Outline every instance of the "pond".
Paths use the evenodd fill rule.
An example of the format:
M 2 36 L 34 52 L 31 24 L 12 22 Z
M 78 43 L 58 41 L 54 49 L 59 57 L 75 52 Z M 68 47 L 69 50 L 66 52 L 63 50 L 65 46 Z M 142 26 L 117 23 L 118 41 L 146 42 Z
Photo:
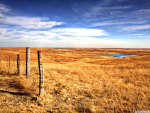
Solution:
M 135 54 L 96 54 L 99 56 L 111 56 L 117 58 L 123 58 L 129 56 L 138 56 Z

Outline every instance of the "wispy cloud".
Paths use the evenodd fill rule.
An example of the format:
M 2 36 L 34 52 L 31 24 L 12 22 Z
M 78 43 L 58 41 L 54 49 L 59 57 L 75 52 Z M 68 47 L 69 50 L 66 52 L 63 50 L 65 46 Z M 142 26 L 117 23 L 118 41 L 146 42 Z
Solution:
M 6 29 L 1 29 L 0 32 L 1 37 L 5 40 L 6 38 L 12 40 L 10 39 L 22 40 L 33 41 L 38 40 L 36 41 L 41 41 L 41 40 L 45 42 L 53 40 L 53 38 L 60 38 L 61 40 L 65 39 L 69 39 L 74 40 L 82 38 L 86 39 L 86 37 L 93 37 L 97 36 L 96 37 L 106 36 L 109 34 L 103 30 L 99 29 L 92 29 L 76 28 L 54 28 L 56 29 L 44 30 L 46 31 L 35 30 L 37 31 L 33 30 L 29 30 L 31 31 L 25 30 L 16 30 L 18 29 L 9 31 Z
M 137 31 L 146 30 L 150 30 L 150 24 L 149 26 L 150 20 L 150 9 L 147 9 L 145 8 L 127 11 L 124 12 L 123 10 L 128 10 L 133 7 L 130 7 L 126 6 L 121 9 L 120 5 L 118 8 L 118 6 L 116 7 L 109 7 L 105 9 L 101 9 L 101 7 L 97 7 L 95 11 L 94 9 L 92 14 L 92 12 L 89 13 L 89 17 L 91 18 L 98 19 L 95 21 L 91 21 L 91 27 L 107 27 L 109 26 L 114 30 L 122 32 L 123 31 Z M 120 11 L 116 10 L 120 8 Z M 93 15 L 94 13 L 94 17 Z M 111 22 L 110 20 L 111 18 Z
M 135 36 L 145 36 L 145 34 L 139 33 L 135 33 L 131 35 Z
M 134 12 L 141 13 L 150 13 L 150 9 L 141 9 L 137 11 Z
M 8 16 L 4 15 L 6 16 L 1 17 L 0 22 L 2 24 L 12 25 L 16 25 L 22 27 L 22 28 L 35 29 L 41 29 L 50 28 L 61 25 L 64 23 L 62 22 L 50 21 L 44 18 L 36 17 L 32 17 L 16 16 Z
M 89 37 L 102 36 L 106 36 L 109 34 L 107 32 L 101 29 L 93 29 L 79 28 L 62 28 L 58 29 L 54 29 L 51 31 L 57 34 L 60 34 L 66 36 L 81 37 Z
M 110 29 L 114 31 L 120 31 L 118 32 L 127 31 L 132 31 L 149 30 L 150 16 L 150 10 L 147 6 L 149 5 L 145 4 L 143 5 L 132 4 L 135 2 L 132 2 L 128 4 L 126 4 L 126 0 L 107 0 L 105 1 L 100 1 L 93 5 L 93 3 L 82 15 L 83 17 L 86 22 L 89 23 L 90 27 L 102 28 Z M 108 27 L 109 25 L 109 28 Z
M 110 14 L 120 14 L 122 10 L 127 10 L 133 7 L 131 5 L 123 6 L 109 6 L 108 3 L 111 4 L 115 1 L 109 0 L 108 1 L 110 2 L 106 2 L 102 3 L 100 2 L 94 6 L 91 6 L 88 12 L 87 12 L 82 15 L 86 18 L 94 18 L 101 15 Z M 106 3 L 106 5 L 103 4 Z
M 119 22 L 113 21 L 109 22 L 108 20 L 108 22 L 104 22 L 92 23 L 91 25 L 92 27 L 103 26 L 108 26 L 117 25 L 121 25 L 134 24 L 143 24 L 147 22 L 148 21 L 123 21 L 125 22 L 121 21 L 117 21 Z
M 0 3 L 0 14 L 3 13 L 11 11 L 11 9 L 7 6 L 3 4 Z
M 55 28 L 55 26 L 58 26 L 64 24 L 64 22 L 49 21 L 49 19 L 44 17 L 30 17 L 15 15 L 17 16 L 11 16 L 4 13 L 6 12 L 3 12 L 3 16 L 0 19 L 1 27 L 0 31 L 1 41 L 11 41 L 9 40 L 16 41 L 23 41 L 27 42 L 31 41 L 36 42 L 45 42 L 43 43 L 58 41 L 66 41 L 70 40 L 70 42 L 72 42 L 76 40 L 79 40 L 84 39 L 84 41 L 88 38 L 97 37 L 108 36 L 108 34 L 105 30 L 101 29 L 95 29 L 81 28 L 75 27 L 77 28 L 68 28 L 70 27 L 65 28 L 63 27 L 59 28 Z M 6 6 L 3 6 L 5 10 L 7 9 Z M 47 28 L 52 28 L 50 29 L 45 29 Z M 12 25 L 11 26 L 11 27 L 8 26 Z M 9 9 L 8 11 L 10 11 Z M 11 11 L 10 13 L 12 13 Z
M 150 39 L 150 34 L 149 33 L 143 34 L 145 33 L 141 34 L 143 33 L 135 33 L 131 35 L 137 39 Z
M 11 42 L 11 44 L 18 42 L 17 46 L 27 46 L 36 47 L 40 46 L 49 47 L 47 46 L 56 47 L 56 46 L 63 47 L 94 47 L 106 45 L 108 46 L 109 44 L 113 45 L 111 40 L 107 40 L 106 42 L 103 38 L 92 38 L 95 37 L 102 37 L 108 35 L 104 30 L 94 29 L 74 28 L 54 28 L 56 29 L 51 29 L 42 31 L 38 30 L 30 30 L 32 31 L 24 30 L 10 30 L 4 29 L 0 31 L 1 32 L 0 37 L 1 42 Z M 30 43 L 32 42 L 33 44 Z
M 121 6 L 117 5 L 113 6 L 111 5 L 114 0 L 104 0 L 104 3 L 100 2 L 99 4 L 95 4 L 95 6 L 92 4 L 88 11 L 83 10 L 76 7 L 76 14 L 79 13 L 76 17 L 78 21 L 76 21 L 70 24 L 62 21 L 52 21 L 48 18 L 42 17 L 36 17 L 22 16 L 19 14 L 13 14 L 13 9 L 11 9 L 7 6 L 3 4 L 0 4 L 0 46 L 4 41 L 3 46 L 7 44 L 20 46 L 30 46 L 39 47 L 37 46 L 52 47 L 110 47 L 149 47 L 149 42 L 148 38 L 142 39 L 146 35 L 141 35 L 140 41 L 130 40 L 130 38 L 134 38 L 138 35 L 132 35 L 132 37 L 124 38 L 125 36 L 117 34 L 119 38 L 113 38 L 113 32 L 116 30 L 123 32 L 133 31 L 134 33 L 141 33 L 139 32 L 134 32 L 134 31 L 145 30 L 150 30 L 149 22 L 148 17 L 149 19 L 149 9 L 137 9 L 136 11 L 132 11 L 128 12 L 128 10 L 132 8 L 132 6 Z M 72 24 L 75 24 L 78 23 L 78 26 L 74 27 L 68 27 Z M 125 0 L 116 0 L 121 2 Z M 107 31 L 106 28 L 112 28 Z M 144 19 L 141 19 L 143 15 Z M 82 24 L 88 24 L 85 26 Z M 80 11 L 82 13 L 80 16 Z M 62 18 L 60 15 L 60 19 Z M 83 25 L 81 28 L 81 24 Z M 143 42 L 141 43 L 138 42 Z M 86 9 L 86 5 L 85 8 Z
M 6 33 L 6 29 L 2 28 L 0 28 L 0 35 L 4 35 Z
M 131 26 L 125 27 L 121 30 L 125 31 L 132 31 L 145 30 L 150 30 L 150 25 L 134 25 L 136 26 Z
M 7 6 L 3 4 L 0 4 L 0 24 L 7 25 L 13 25 L 18 26 L 23 28 L 32 29 L 41 29 L 52 28 L 56 26 L 58 26 L 64 24 L 63 22 L 50 21 L 48 18 L 37 17 L 33 17 L 19 16 L 11 16 L 6 13 L 7 12 L 11 13 L 10 14 L 12 13 L 13 15 L 13 12 L 11 12 L 10 8 Z

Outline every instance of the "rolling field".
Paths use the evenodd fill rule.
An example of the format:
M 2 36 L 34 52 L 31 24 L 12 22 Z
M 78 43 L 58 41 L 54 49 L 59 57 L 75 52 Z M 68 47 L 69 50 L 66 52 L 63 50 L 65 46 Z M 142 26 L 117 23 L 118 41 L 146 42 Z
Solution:
M 67 113 L 133 113 L 138 110 L 150 110 L 150 49 L 91 49 L 93 48 L 86 49 L 82 48 L 74 49 L 65 49 L 32 48 L 31 51 L 30 74 L 29 79 L 26 80 L 25 73 L 25 61 L 26 57 L 24 48 L 1 48 L 0 51 L 0 105 L 0 113 Z M 42 98 L 38 97 L 38 84 L 39 80 L 37 60 L 37 50 L 41 50 L 42 54 L 42 59 L 44 71 L 45 81 L 44 86 L 45 90 L 44 94 Z M 117 53 L 121 53 L 138 54 L 138 56 L 133 56 L 122 58 L 117 58 L 106 56 L 98 56 L 95 54 L 107 54 L 110 53 L 112 54 Z M 16 70 L 16 55 L 20 53 L 21 63 L 21 75 L 17 77 Z

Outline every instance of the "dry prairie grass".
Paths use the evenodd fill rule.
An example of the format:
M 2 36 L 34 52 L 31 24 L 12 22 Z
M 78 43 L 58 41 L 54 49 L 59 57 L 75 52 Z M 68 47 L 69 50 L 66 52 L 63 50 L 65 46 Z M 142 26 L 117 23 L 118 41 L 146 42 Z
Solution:
M 150 81 L 150 49 L 79 49 L 49 49 L 35 48 L 31 49 L 31 72 L 30 77 L 27 81 L 25 78 L 25 49 L 21 48 L 11 49 L 0 49 L 2 54 L 1 69 L 1 83 L 0 92 L 1 96 L 0 107 L 1 108 L 0 112 L 8 113 L 11 112 L 36 112 L 43 113 L 47 112 L 54 113 L 117 113 L 133 113 L 137 110 L 150 110 Z M 42 55 L 45 79 L 45 95 L 41 98 L 37 98 L 38 92 L 38 80 L 37 57 L 36 50 L 42 50 Z M 105 54 L 108 53 L 128 53 L 137 54 L 140 56 L 135 56 L 117 59 L 117 58 L 101 56 L 96 56 L 96 54 Z M 21 56 L 21 74 L 19 77 L 15 75 L 16 69 L 16 63 L 15 65 L 16 55 L 18 52 Z M 11 57 L 11 63 L 10 70 L 8 75 L 8 53 Z M 11 93 L 15 91 L 15 94 Z

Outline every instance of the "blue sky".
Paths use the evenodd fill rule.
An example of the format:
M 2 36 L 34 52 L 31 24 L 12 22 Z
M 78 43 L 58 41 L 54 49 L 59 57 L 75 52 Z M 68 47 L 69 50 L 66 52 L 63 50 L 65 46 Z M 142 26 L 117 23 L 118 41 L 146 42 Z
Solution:
M 150 0 L 0 0 L 0 47 L 24 47 L 28 46 L 35 47 L 85 47 L 120 48 L 150 48 Z

